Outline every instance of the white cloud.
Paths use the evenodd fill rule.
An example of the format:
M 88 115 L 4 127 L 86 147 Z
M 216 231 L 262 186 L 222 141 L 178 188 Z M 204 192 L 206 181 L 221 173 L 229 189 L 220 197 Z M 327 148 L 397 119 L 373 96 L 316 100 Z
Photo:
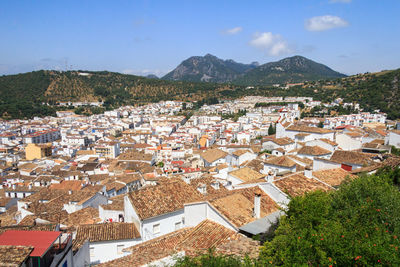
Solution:
M 225 34 L 232 35 L 237 34 L 243 30 L 243 28 L 241 27 L 233 27 L 235 28 L 228 29 L 222 32 Z
M 319 16 L 313 17 L 305 21 L 305 28 L 309 31 L 322 31 L 329 30 L 335 28 L 344 27 L 348 26 L 348 22 L 341 18 L 337 16 L 327 15 L 323 15 L 325 16 Z
M 351 0 L 331 0 L 328 2 L 333 3 L 350 3 L 353 1 Z
M 265 32 L 261 33 L 255 33 L 253 38 L 250 42 L 250 45 L 259 49 L 266 51 L 269 55 L 273 56 L 277 56 L 285 54 L 292 53 L 293 51 L 289 46 L 287 42 L 283 38 L 282 36 L 278 34 L 274 34 L 270 32 Z

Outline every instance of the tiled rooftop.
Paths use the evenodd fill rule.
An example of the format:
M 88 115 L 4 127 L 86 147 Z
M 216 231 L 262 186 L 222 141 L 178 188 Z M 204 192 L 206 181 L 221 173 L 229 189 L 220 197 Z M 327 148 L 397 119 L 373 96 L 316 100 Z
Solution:
M 302 195 L 308 192 L 319 190 L 327 191 L 331 189 L 331 188 L 320 182 L 315 179 L 308 178 L 301 174 L 296 173 L 280 179 L 275 181 L 274 184 L 283 192 L 287 193 L 291 196 L 295 197 L 296 196 Z

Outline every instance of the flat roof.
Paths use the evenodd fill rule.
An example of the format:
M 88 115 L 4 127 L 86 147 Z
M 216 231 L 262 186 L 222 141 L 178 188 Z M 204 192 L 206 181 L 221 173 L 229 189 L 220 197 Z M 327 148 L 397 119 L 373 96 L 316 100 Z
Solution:
M 58 231 L 33 231 L 13 230 L 9 230 L 0 235 L 0 245 L 26 246 L 30 246 L 35 247 L 30 255 L 30 256 L 35 257 L 42 257 L 48 250 L 56 240 L 62 233 Z

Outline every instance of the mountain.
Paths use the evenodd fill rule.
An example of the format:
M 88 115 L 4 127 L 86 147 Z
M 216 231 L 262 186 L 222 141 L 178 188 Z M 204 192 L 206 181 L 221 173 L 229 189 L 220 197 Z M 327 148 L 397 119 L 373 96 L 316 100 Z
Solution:
M 248 64 L 237 63 L 233 60 L 222 60 L 210 54 L 203 56 L 194 56 L 185 60 L 172 71 L 161 78 L 165 80 L 202 82 L 200 81 L 209 82 L 214 82 L 221 83 L 230 82 L 240 77 L 245 72 L 257 67 L 259 63 L 255 62 Z
M 261 65 L 247 72 L 241 77 L 234 81 L 235 83 L 245 85 L 266 85 L 290 83 L 295 83 L 307 81 L 312 81 L 331 78 L 341 78 L 346 77 L 346 75 L 339 73 L 324 65 L 301 56 L 292 56 L 294 57 L 289 57 L 276 62 L 272 62 Z
M 166 80 L 183 81 L 206 82 L 226 83 L 226 82 L 244 85 L 269 85 L 276 84 L 293 83 L 331 78 L 340 78 L 347 76 L 335 71 L 324 65 L 301 56 L 295 56 L 283 59 L 276 62 L 272 62 L 261 65 L 257 62 L 246 64 L 238 63 L 232 60 L 223 60 L 207 53 L 204 57 L 198 56 L 191 57 L 185 60 L 176 68 L 162 78 Z
M 159 77 L 154 74 L 148 74 L 150 75 L 146 75 L 145 77 L 151 79 L 159 79 Z

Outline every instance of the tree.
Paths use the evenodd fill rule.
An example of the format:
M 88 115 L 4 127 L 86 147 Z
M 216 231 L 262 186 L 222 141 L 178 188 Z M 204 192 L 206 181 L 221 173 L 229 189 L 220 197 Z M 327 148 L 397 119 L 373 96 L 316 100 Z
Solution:
M 318 124 L 318 128 L 323 128 L 324 126 L 324 122 L 322 121 L 321 120 Z
M 276 124 L 275 126 L 271 123 L 268 129 L 268 135 L 272 135 L 276 134 Z
M 400 266 L 400 255 L 398 251 L 400 244 L 400 214 L 397 209 L 400 205 L 400 193 L 397 187 L 393 185 L 391 174 L 398 175 L 392 170 L 379 175 L 365 176 L 346 182 L 340 186 L 339 190 L 331 192 L 325 192 L 319 191 L 293 198 L 290 203 L 287 211 L 275 233 L 274 239 L 264 244 L 260 256 L 262 262 L 277 265 L 297 266 L 302 265 L 322 266 L 335 265 L 341 266 L 358 265 L 373 265 L 378 264 Z
M 159 162 L 158 161 L 157 166 L 161 168 L 164 167 L 164 163 L 163 162 Z

